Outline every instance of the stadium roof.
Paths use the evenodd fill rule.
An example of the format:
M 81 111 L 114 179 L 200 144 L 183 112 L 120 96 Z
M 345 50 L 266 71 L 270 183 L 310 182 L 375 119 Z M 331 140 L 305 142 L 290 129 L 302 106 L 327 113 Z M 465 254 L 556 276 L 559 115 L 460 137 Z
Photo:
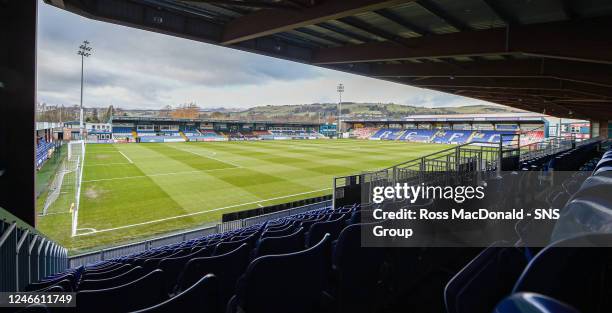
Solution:
M 544 122 L 546 118 L 549 118 L 550 116 L 542 114 L 525 112 L 527 113 L 498 113 L 476 114 L 444 114 L 422 115 L 409 115 L 405 117 L 397 119 L 371 119 L 349 118 L 344 122 L 357 123 L 361 122 L 365 123 L 372 122 L 399 122 L 403 123 L 408 122 L 507 122 L 511 123 L 518 122 Z
M 599 119 L 612 119 L 612 53 L 612 37 L 609 32 L 612 27 L 612 2 L 608 0 L 573 1 L 565 0 L 339 0 L 44 0 L 54 5 L 91 18 L 187 38 L 276 57 L 493 102 L 531 111 L 564 117 Z
M 190 122 L 219 123 L 238 124 L 255 124 L 278 125 L 285 125 L 308 126 L 316 126 L 321 125 L 326 123 L 311 122 L 285 121 L 276 121 L 254 120 L 231 120 L 217 119 L 199 118 L 195 119 L 183 118 L 161 117 L 152 117 L 130 116 L 117 116 L 112 118 L 112 122 L 118 122 L 116 123 L 127 122 L 177 122 L 181 123 Z

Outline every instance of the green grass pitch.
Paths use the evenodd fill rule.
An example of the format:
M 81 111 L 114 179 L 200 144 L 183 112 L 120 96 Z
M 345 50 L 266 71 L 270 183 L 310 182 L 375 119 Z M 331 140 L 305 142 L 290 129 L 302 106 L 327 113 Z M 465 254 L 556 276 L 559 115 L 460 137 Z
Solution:
M 385 167 L 447 148 L 448 145 L 382 141 L 347 140 L 310 140 L 187 143 L 87 144 L 78 221 L 78 236 L 70 237 L 71 217 L 68 202 L 58 200 L 44 216 L 38 216 L 38 229 L 75 253 L 140 240 L 161 234 L 194 228 L 218 222 L 223 213 L 288 202 L 331 193 L 332 178 Z M 70 192 L 64 192 L 62 196 L 71 196 Z

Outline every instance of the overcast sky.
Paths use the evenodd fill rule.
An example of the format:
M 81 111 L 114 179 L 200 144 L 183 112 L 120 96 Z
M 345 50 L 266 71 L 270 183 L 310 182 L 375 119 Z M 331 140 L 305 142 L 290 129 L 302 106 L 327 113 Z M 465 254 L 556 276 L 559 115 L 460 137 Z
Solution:
M 296 104 L 337 101 L 336 85 L 341 82 L 346 86 L 342 101 L 396 103 L 431 107 L 481 104 L 485 102 L 363 77 L 202 43 L 87 19 L 45 4 L 41 0 L 39 8 L 38 55 L 38 101 L 53 104 L 73 105 L 79 103 L 80 73 L 80 58 L 76 52 L 81 42 L 86 39 L 93 43 L 93 55 L 85 61 L 85 87 L 84 105 L 101 107 L 111 105 L 127 108 L 148 108 L 157 109 L 164 106 L 192 102 L 204 107 L 244 108 L 261 105 Z

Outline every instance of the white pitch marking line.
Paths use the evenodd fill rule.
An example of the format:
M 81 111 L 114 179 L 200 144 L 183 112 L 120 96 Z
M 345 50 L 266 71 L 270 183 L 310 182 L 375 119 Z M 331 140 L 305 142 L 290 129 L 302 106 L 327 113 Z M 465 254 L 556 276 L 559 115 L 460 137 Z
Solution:
M 238 207 L 251 204 L 257 204 L 268 201 L 280 199 L 287 198 L 300 195 L 309 194 L 326 190 L 329 190 L 333 188 L 325 188 L 321 189 L 289 195 L 272 198 L 250 202 L 240 204 L 232 205 L 214 209 L 195 212 L 171 217 L 154 220 L 150 221 L 127 225 L 107 229 L 97 230 L 94 232 L 90 232 L 83 234 L 77 234 L 74 236 L 78 236 L 89 235 L 95 233 L 107 232 L 122 229 L 138 226 L 146 225 L 165 221 L 180 218 L 192 216 L 231 208 Z
M 221 160 L 211 156 L 204 154 L 199 153 L 191 150 L 182 149 L 172 146 L 174 145 L 169 145 L 172 147 L 177 150 L 178 150 L 194 154 L 200 156 L 208 158 L 224 163 L 229 164 L 236 167 L 241 168 L 242 166 L 238 164 L 224 160 Z
M 204 172 L 209 172 L 227 170 L 237 169 L 237 167 L 233 167 L 231 168 L 224 168 L 204 170 L 183 171 L 179 172 L 162 173 L 154 174 L 142 175 L 134 176 L 120 177 L 100 179 L 91 180 L 87 180 L 83 181 L 83 183 L 88 182 L 86 183 L 93 182 L 105 181 L 120 180 L 127 179 L 142 178 L 149 177 L 164 176 L 173 175 L 188 174 Z
M 134 163 L 122 162 L 117 162 L 115 163 L 109 163 L 91 164 L 86 164 L 85 167 L 101 166 L 116 165 L 121 165 L 132 164 Z
M 121 151 L 117 151 L 122 155 L 128 160 L 130 164 L 133 164 L 133 161 L 128 157 Z
M 79 234 L 78 234 L 75 236 L 81 235 L 85 235 L 97 232 L 98 231 L 94 228 L 79 228 L 78 227 L 77 232 L 83 230 L 87 230 L 87 232 Z
M 44 214 L 42 214 L 37 215 L 43 217 L 49 215 L 65 214 L 69 214 L 72 212 L 68 211 L 65 211 L 61 212 L 55 212 L 47 213 L 43 215 Z

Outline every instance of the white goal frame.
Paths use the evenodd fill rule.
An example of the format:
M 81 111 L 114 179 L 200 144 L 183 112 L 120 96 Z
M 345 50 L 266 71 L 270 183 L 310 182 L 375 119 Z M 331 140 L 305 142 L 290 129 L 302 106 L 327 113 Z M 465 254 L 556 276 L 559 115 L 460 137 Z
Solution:
M 72 215 L 71 232 L 71 237 L 77 236 L 78 224 L 78 215 L 80 204 L 81 187 L 83 172 L 84 163 L 86 150 L 85 147 L 85 140 L 80 140 L 78 141 L 71 141 L 68 145 L 68 160 L 75 161 L 77 162 L 76 172 L 75 187 L 75 201 L 71 206 L 70 211 Z

